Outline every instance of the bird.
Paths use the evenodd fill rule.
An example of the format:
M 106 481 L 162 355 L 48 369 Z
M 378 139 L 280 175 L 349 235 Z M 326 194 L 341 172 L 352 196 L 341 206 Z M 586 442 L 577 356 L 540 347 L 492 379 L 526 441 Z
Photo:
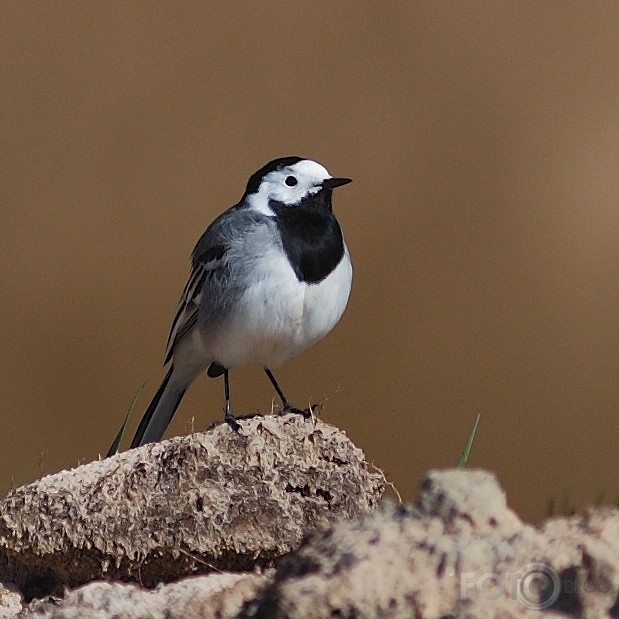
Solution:
M 231 408 L 229 371 L 245 366 L 256 365 L 263 369 L 282 402 L 284 412 L 308 413 L 291 405 L 275 378 L 273 371 L 326 336 L 339 321 L 347 305 L 352 283 L 352 265 L 343 234 L 332 208 L 332 190 L 351 182 L 350 178 L 331 176 L 325 167 L 316 161 L 296 156 L 274 159 L 250 176 L 241 200 L 217 217 L 199 239 L 191 255 L 191 271 L 172 322 L 163 365 L 169 365 L 166 375 L 142 418 L 131 444 L 132 448 L 161 440 L 185 393 L 196 378 L 205 371 L 212 379 L 223 375 L 225 400 L 224 419 L 236 432 L 240 427 Z

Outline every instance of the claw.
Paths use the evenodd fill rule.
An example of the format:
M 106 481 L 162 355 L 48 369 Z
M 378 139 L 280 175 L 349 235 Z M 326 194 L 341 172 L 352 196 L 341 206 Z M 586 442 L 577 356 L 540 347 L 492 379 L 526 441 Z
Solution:
M 304 417 L 304 419 L 310 419 L 312 416 L 314 411 L 319 405 L 313 405 L 309 408 L 303 409 L 298 408 L 288 404 L 284 407 L 283 412 L 286 413 L 298 414 Z
M 234 432 L 239 433 L 241 426 L 237 421 L 235 417 L 229 409 L 226 409 L 224 417 L 224 422 L 228 424 Z

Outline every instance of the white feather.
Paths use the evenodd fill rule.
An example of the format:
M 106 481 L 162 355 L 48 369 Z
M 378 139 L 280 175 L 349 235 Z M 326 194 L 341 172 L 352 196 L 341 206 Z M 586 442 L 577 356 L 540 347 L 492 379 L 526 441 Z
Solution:
M 306 197 L 316 193 L 321 189 L 323 181 L 332 177 L 328 171 L 319 163 L 309 160 L 302 160 L 294 164 L 271 172 L 263 178 L 257 192 L 247 196 L 247 204 L 254 210 L 268 216 L 275 215 L 268 204 L 272 200 L 291 206 L 299 204 Z M 292 175 L 298 183 L 293 186 L 286 185 L 286 179 Z
M 284 252 L 278 248 L 273 248 L 262 263 L 262 272 L 255 271 L 255 283 L 249 286 L 231 310 L 228 316 L 214 328 L 203 334 L 201 349 L 207 357 L 230 369 L 253 364 L 276 369 L 290 358 L 299 354 L 322 338 L 337 324 L 345 309 L 351 288 L 352 268 L 347 250 L 334 271 L 322 281 L 316 284 L 309 284 L 298 280 Z

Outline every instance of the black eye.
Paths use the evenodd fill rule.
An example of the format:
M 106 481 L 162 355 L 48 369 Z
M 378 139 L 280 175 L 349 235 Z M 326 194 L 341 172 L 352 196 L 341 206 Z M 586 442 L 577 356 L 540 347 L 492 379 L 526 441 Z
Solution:
M 285 180 L 285 184 L 290 187 L 293 187 L 297 185 L 298 181 L 296 177 L 292 176 L 288 176 Z

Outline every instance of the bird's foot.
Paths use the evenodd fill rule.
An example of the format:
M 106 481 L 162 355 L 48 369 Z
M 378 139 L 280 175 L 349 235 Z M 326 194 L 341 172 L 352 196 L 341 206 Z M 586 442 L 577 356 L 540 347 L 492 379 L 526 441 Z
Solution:
M 224 416 L 224 422 L 228 424 L 234 432 L 239 433 L 241 426 L 237 421 L 235 417 L 230 410 L 231 409 L 226 409 Z
M 311 405 L 309 408 L 303 409 L 298 408 L 293 406 L 289 404 L 286 404 L 283 409 L 282 413 L 285 414 L 291 413 L 301 415 L 305 419 L 309 419 L 313 417 L 314 411 L 318 408 L 318 404 Z

